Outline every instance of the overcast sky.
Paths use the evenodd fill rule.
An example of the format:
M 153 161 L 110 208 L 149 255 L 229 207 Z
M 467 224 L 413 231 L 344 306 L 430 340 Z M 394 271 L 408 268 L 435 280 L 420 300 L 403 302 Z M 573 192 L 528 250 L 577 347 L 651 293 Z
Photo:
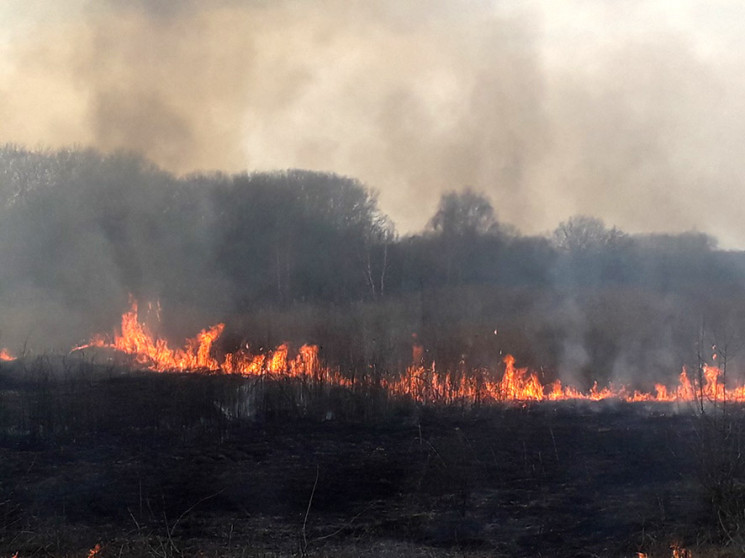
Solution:
M 354 176 L 380 192 L 381 205 L 403 233 L 420 230 L 434 212 L 441 192 L 469 186 L 490 196 L 500 218 L 531 234 L 548 231 L 573 214 L 590 214 L 630 232 L 699 230 L 715 235 L 723 247 L 745 248 L 745 171 L 745 4 L 739 1 L 657 0 L 446 1 L 262 0 L 165 1 L 161 0 L 3 0 L 0 4 L 0 140 L 34 147 L 78 145 L 138 150 L 167 169 L 181 174 L 199 169 L 260 170 L 295 167 L 332 171 Z

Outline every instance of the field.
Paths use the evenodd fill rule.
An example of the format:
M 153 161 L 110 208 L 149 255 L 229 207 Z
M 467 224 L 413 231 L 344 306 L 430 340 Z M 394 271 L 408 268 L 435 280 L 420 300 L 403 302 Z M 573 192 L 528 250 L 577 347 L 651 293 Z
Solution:
M 309 391 L 291 380 L 270 382 L 221 375 L 136 372 L 125 366 L 49 357 L 0 366 L 0 556 L 85 557 L 99 543 L 99 557 L 160 556 L 268 557 L 281 556 L 501 556 L 670 557 L 684 547 L 697 556 L 738 556 L 737 524 L 713 510 L 711 470 L 739 464 L 722 458 L 730 446 L 716 445 L 706 433 L 707 415 L 691 404 L 599 402 L 567 402 L 474 406 L 422 406 L 372 390 L 362 393 L 334 387 Z M 738 410 L 729 409 L 729 427 L 740 423 Z

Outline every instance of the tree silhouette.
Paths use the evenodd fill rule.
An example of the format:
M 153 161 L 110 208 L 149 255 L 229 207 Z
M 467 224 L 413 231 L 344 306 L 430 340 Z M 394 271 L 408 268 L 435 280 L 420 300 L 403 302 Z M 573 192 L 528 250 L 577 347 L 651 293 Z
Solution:
M 493 207 L 485 196 L 468 189 L 462 192 L 448 192 L 441 197 L 437 211 L 430 221 L 428 226 L 436 233 L 445 236 L 473 236 L 496 233 L 499 228 Z

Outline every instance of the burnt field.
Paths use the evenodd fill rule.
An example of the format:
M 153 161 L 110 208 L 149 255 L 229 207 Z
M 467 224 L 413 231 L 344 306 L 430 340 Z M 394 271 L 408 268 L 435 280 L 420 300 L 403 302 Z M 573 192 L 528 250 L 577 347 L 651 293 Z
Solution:
M 422 406 L 372 389 L 362 392 L 335 386 L 305 388 L 294 380 L 266 381 L 213 374 L 166 374 L 130 371 L 118 366 L 44 359 L 6 364 L 0 368 L 0 556 L 87 556 L 96 543 L 102 545 L 96 556 L 608 556 L 672 556 L 671 544 L 692 550 L 694 556 L 739 556 L 739 408 L 699 410 L 694 403 L 553 402 L 474 406 Z M 244 404 L 248 393 L 253 395 L 251 409 Z

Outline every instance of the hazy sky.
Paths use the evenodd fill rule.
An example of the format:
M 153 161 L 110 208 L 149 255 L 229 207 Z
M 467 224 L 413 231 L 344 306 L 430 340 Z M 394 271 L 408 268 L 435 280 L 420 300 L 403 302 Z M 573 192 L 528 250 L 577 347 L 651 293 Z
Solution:
M 182 0 L 3 0 L 0 4 L 0 141 L 36 146 L 92 145 L 104 149 L 136 149 L 167 169 L 180 173 L 201 169 L 256 170 L 296 167 L 333 171 L 357 177 L 380 192 L 381 205 L 404 233 L 421 229 L 434 212 L 441 192 L 469 186 L 490 196 L 500 218 L 531 234 L 551 230 L 558 222 L 579 213 L 597 216 L 630 232 L 699 230 L 715 235 L 723 247 L 745 248 L 745 170 L 745 4 L 739 1 L 660 0 L 434 1 L 367 0 Z

